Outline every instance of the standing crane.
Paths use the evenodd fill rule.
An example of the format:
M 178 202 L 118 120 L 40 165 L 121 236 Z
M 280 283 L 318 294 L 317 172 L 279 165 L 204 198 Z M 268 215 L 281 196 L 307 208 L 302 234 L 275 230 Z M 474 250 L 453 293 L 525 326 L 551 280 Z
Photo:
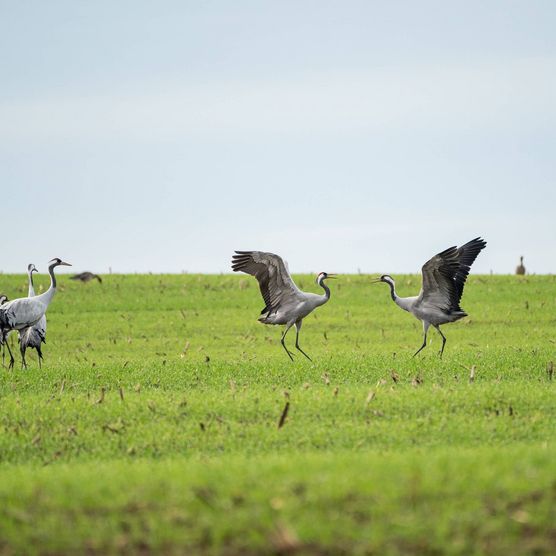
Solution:
M 39 322 L 46 312 L 56 292 L 56 278 L 54 272 L 54 268 L 58 266 L 71 266 L 71 264 L 65 262 L 58 258 L 50 260 L 48 269 L 51 280 L 50 288 L 44 293 L 35 297 L 20 298 L 10 301 L 0 307 L 0 334 L 4 340 L 9 332 L 13 330 L 20 331 L 34 325 Z M 8 349 L 10 360 L 9 369 L 13 368 L 14 362 L 14 358 L 12 354 L 8 343 L 4 342 Z M 25 361 L 21 362 L 25 367 Z
M 322 295 L 301 291 L 294 283 L 283 259 L 279 256 L 271 253 L 256 251 L 235 251 L 232 260 L 232 268 L 234 272 L 241 271 L 256 277 L 265 305 L 258 319 L 261 323 L 286 326 L 281 338 L 281 343 L 289 357 L 293 362 L 293 353 L 286 347 L 285 340 L 286 334 L 294 324 L 296 328 L 296 349 L 302 353 L 307 359 L 312 360 L 299 346 L 299 333 L 303 319 L 318 307 L 326 303 L 330 298 L 330 290 L 326 284 L 325 280 L 336 276 L 322 272 L 317 275 L 316 282 L 326 292 Z
M 20 350 L 22 358 L 22 365 L 26 368 L 25 353 L 27 348 L 33 348 L 37 351 L 39 363 L 39 368 L 41 368 L 41 363 L 43 358 L 42 353 L 41 344 L 45 342 L 47 324 L 45 315 L 43 315 L 36 324 L 23 329 L 19 331 L 19 338 Z M 35 297 L 32 273 L 34 272 L 38 272 L 34 264 L 28 264 L 28 298 Z
M 374 280 L 375 283 L 384 282 L 389 285 L 392 299 L 400 308 L 411 313 L 423 323 L 424 336 L 422 345 L 413 356 L 418 354 L 426 345 L 428 328 L 432 325 L 438 331 L 442 338 L 441 358 L 446 344 L 446 338 L 440 329 L 441 325 L 459 320 L 468 315 L 460 308 L 460 300 L 462 296 L 465 283 L 471 266 L 480 252 L 486 245 L 486 241 L 479 237 L 472 240 L 460 247 L 451 247 L 433 257 L 422 266 L 422 288 L 419 296 L 400 298 L 395 291 L 395 280 L 389 275 L 384 275 Z

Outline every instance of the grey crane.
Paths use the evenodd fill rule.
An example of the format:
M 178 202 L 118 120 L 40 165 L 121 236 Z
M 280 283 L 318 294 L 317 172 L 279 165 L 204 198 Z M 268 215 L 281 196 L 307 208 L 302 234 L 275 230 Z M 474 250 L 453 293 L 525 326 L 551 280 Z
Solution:
M 20 331 L 34 325 L 39 322 L 46 312 L 50 303 L 55 295 L 57 284 L 54 272 L 54 268 L 58 266 L 72 266 L 58 258 L 49 261 L 48 271 L 49 271 L 51 282 L 49 289 L 44 293 L 35 297 L 20 298 L 10 301 L 0 307 L 0 334 L 4 340 L 10 331 L 15 330 Z M 10 356 L 10 361 L 9 368 L 13 368 L 14 362 L 14 358 L 7 342 L 5 342 Z
M 94 279 L 97 279 L 99 283 L 102 283 L 102 280 L 100 276 L 91 272 L 87 271 L 76 274 L 70 277 L 71 280 L 82 281 L 80 282 L 86 283 Z
M 41 368 L 41 363 L 43 358 L 41 349 L 42 343 L 45 343 L 47 324 L 46 319 L 46 315 L 43 315 L 38 322 L 33 325 L 19 331 L 19 341 L 22 360 L 22 365 L 26 368 L 27 366 L 25 358 L 26 348 L 33 348 L 37 351 L 39 363 L 39 368 Z M 34 264 L 28 264 L 28 297 L 35 297 L 32 273 L 34 272 L 38 272 Z
M 279 256 L 272 253 L 257 251 L 235 251 L 232 260 L 232 271 L 241 271 L 256 277 L 265 305 L 258 319 L 261 323 L 286 326 L 281 338 L 281 343 L 289 357 L 293 362 L 293 354 L 285 345 L 285 337 L 290 328 L 295 325 L 296 329 L 296 349 L 302 353 L 307 359 L 312 360 L 299 346 L 299 333 L 303 319 L 318 307 L 326 303 L 330 298 L 330 290 L 326 284 L 325 280 L 336 276 L 322 272 L 317 275 L 316 282 L 326 292 L 322 295 L 301 291 L 294 283 L 283 259 Z
M 437 254 L 424 264 L 422 268 L 422 288 L 419 296 L 400 298 L 395 291 L 395 280 L 389 275 L 384 275 L 374 280 L 375 283 L 384 282 L 389 285 L 392 299 L 400 308 L 411 313 L 423 323 L 424 336 L 422 345 L 413 356 L 418 354 L 426 345 L 428 328 L 432 325 L 438 331 L 442 338 L 442 347 L 439 355 L 442 356 L 446 342 L 446 338 L 440 329 L 441 325 L 459 320 L 468 315 L 460 308 L 460 300 L 462 296 L 465 283 L 471 266 L 480 252 L 486 245 L 486 241 L 479 237 L 458 248 L 453 246 Z

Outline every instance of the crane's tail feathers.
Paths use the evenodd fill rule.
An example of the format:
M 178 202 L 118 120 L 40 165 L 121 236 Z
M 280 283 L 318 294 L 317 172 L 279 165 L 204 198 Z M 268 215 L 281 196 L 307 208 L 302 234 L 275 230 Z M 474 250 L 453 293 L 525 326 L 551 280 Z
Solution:
M 450 312 L 451 322 L 454 322 L 468 316 L 468 314 L 464 311 L 460 309 L 453 311 Z

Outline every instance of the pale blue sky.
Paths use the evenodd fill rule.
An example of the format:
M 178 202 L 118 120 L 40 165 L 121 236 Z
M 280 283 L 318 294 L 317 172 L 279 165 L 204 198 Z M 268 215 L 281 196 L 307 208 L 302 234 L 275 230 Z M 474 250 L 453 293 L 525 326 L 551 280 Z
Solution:
M 132 272 L 227 272 L 233 249 L 258 249 L 280 253 L 293 271 L 366 272 L 416 272 L 429 255 L 482 234 L 490 244 L 475 263 L 474 272 L 512 272 L 522 253 L 531 272 L 556 273 L 556 1 L 536 1 L 341 1 L 224 2 L 0 1 L 0 172 L 3 245 L 0 267 L 4 272 L 24 271 L 30 261 L 45 271 L 45 262 L 57 255 L 73 263 L 76 270 Z

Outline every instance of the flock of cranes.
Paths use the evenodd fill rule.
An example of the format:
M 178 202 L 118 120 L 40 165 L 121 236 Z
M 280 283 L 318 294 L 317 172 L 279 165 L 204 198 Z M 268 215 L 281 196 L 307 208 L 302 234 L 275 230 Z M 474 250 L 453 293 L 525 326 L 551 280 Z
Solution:
M 471 266 L 486 243 L 482 238 L 478 237 L 459 247 L 451 247 L 437 254 L 422 266 L 422 287 L 419 295 L 412 297 L 399 297 L 396 292 L 394 279 L 387 274 L 375 279 L 374 283 L 385 282 L 389 287 L 392 300 L 402 309 L 409 312 L 423 322 L 423 343 L 414 356 L 426 347 L 428 330 L 432 325 L 442 337 L 441 357 L 445 349 L 446 338 L 440 329 L 441 325 L 459 320 L 468 315 L 461 308 L 460 303 L 464 288 Z M 232 271 L 248 273 L 256 278 L 265 304 L 258 319 L 262 324 L 285 325 L 281 338 L 281 344 L 292 362 L 294 354 L 286 345 L 285 340 L 288 332 L 294 325 L 296 330 L 295 348 L 310 361 L 309 355 L 299 346 L 299 335 L 304 317 L 329 301 L 331 293 L 326 281 L 336 277 L 323 271 L 317 275 L 316 282 L 324 291 L 323 295 L 301 291 L 295 284 L 283 259 L 276 254 L 258 251 L 236 251 L 232 259 Z M 41 295 L 35 295 L 33 284 L 33 272 L 38 271 L 32 263 L 28 267 L 28 297 L 8 301 L 6 295 L 0 295 L 0 345 L 7 348 L 10 356 L 9 368 L 13 368 L 14 359 L 6 337 L 13 331 L 18 331 L 23 368 L 27 367 L 25 356 L 27 348 L 37 349 L 40 368 L 42 357 L 41 346 L 46 336 L 46 312 L 56 292 L 56 278 L 54 270 L 57 266 L 72 266 L 56 257 L 49 262 L 48 270 L 51 281 L 49 289 Z M 71 278 L 86 282 L 95 278 L 102 282 L 99 276 L 86 271 Z
M 50 287 L 43 294 L 35 295 L 33 284 L 32 274 L 36 269 L 33 264 L 29 264 L 28 271 L 29 286 L 28 297 L 15 299 L 11 301 L 7 300 L 6 296 L 2 296 L 3 302 L 0 306 L 0 343 L 7 348 L 10 358 L 9 369 L 13 368 L 14 360 L 7 338 L 11 331 L 19 332 L 19 340 L 22 359 L 22 366 L 26 368 L 25 352 L 28 347 L 35 348 L 39 354 L 39 367 L 42 359 L 41 343 L 45 342 L 46 330 L 46 312 L 56 292 L 57 286 L 54 270 L 57 266 L 72 266 L 58 258 L 49 261 L 48 271 L 51 279 Z

